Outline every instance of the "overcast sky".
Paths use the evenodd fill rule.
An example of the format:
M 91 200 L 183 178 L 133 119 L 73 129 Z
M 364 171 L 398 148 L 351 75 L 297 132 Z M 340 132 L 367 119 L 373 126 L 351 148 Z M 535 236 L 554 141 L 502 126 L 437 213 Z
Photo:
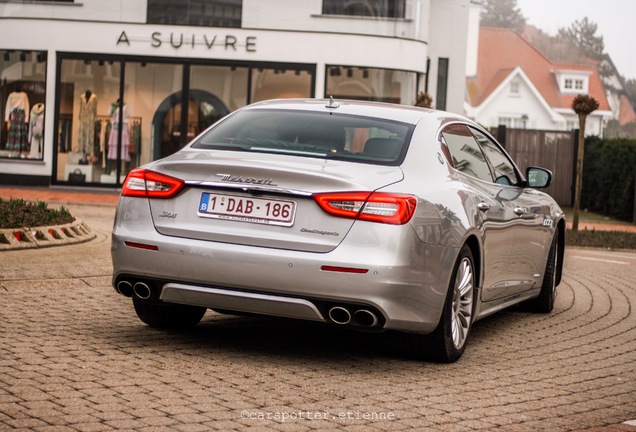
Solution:
M 597 34 L 603 36 L 605 51 L 612 59 L 620 74 L 627 79 L 636 79 L 636 0 L 517 0 L 517 4 L 528 24 L 532 24 L 552 36 L 556 35 L 559 28 L 566 28 L 576 21 L 580 21 L 585 17 L 598 25 Z

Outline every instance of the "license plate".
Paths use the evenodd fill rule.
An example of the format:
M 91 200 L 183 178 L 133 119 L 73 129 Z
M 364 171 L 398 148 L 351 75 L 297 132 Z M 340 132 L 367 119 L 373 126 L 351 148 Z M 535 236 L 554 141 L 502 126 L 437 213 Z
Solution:
M 267 199 L 221 194 L 204 192 L 201 196 L 198 211 L 199 216 L 204 217 L 236 221 L 289 227 L 293 225 L 296 208 L 296 202 L 283 200 Z

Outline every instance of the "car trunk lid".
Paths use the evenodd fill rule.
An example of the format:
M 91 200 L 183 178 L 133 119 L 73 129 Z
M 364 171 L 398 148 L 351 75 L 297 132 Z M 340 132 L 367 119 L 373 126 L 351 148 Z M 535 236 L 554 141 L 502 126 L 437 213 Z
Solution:
M 346 236 L 355 219 L 334 216 L 324 211 L 313 198 L 313 194 L 361 191 L 371 192 L 401 180 L 403 176 L 400 167 L 364 164 L 324 159 L 265 154 L 248 154 L 237 152 L 207 152 L 189 151 L 190 158 L 171 161 L 167 159 L 149 169 L 184 180 L 186 185 L 175 197 L 168 199 L 149 199 L 154 226 L 161 234 L 206 241 L 314 252 L 327 252 L 335 248 Z

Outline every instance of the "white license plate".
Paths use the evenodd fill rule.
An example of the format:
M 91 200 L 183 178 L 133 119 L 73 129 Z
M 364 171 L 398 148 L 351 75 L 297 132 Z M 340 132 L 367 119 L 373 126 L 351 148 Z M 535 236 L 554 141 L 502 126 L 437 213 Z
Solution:
M 203 192 L 201 196 L 198 211 L 198 216 L 220 219 L 263 224 L 282 226 L 293 226 L 296 208 L 296 202 L 292 201 L 267 199 Z

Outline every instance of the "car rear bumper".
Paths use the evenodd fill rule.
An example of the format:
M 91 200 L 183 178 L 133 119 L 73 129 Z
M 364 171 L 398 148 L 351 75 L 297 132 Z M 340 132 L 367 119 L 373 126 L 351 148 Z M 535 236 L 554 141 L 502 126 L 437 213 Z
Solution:
M 333 323 L 329 312 L 335 307 L 343 307 L 353 318 L 357 311 L 369 312 L 378 319 L 376 323 L 366 315 L 364 322 L 372 321 L 374 328 L 420 333 L 431 332 L 438 324 L 457 250 L 421 243 L 410 226 L 382 226 L 387 232 L 372 238 L 363 224 L 356 223 L 340 246 L 329 253 L 314 253 L 230 244 L 165 236 L 158 233 L 149 224 L 120 223 L 116 221 L 112 236 L 113 286 L 125 279 L 133 285 L 138 281 L 154 286 L 153 298 L 171 302 L 196 305 L 217 309 L 270 315 Z M 126 242 L 152 245 L 156 250 L 127 246 Z M 363 269 L 364 273 L 349 272 L 345 269 Z M 333 267 L 325 271 L 324 265 Z

